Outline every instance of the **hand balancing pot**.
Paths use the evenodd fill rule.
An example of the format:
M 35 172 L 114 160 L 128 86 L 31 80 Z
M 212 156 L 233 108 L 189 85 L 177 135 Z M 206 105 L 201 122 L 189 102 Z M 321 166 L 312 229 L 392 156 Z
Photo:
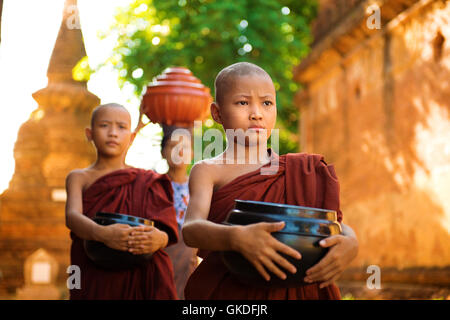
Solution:
M 104 243 L 91 240 L 84 240 L 84 248 L 87 255 L 97 266 L 107 269 L 122 269 L 131 268 L 147 261 L 151 258 L 152 254 L 135 255 L 129 252 L 112 249 L 104 244 Z M 123 214 L 99 212 L 93 219 L 98 224 L 105 226 L 117 223 L 123 224 L 127 224 L 133 227 L 141 225 L 150 226 L 154 225 L 153 221 L 143 218 Z
M 243 283 L 258 286 L 285 287 L 296 287 L 304 283 L 305 271 L 320 261 L 323 256 L 327 253 L 328 249 L 320 247 L 319 243 L 323 238 L 342 233 L 341 227 L 337 220 L 337 213 L 331 210 L 255 201 L 235 200 L 235 207 L 228 215 L 225 224 L 232 225 L 245 225 L 262 222 L 285 222 L 285 226 L 281 231 L 272 233 L 277 240 L 295 249 L 301 253 L 302 258 L 298 260 L 286 255 L 281 255 L 297 268 L 295 275 L 280 267 L 287 277 L 284 281 L 274 274 L 270 273 L 271 278 L 268 282 L 263 278 L 247 259 L 237 252 L 233 251 L 222 252 L 222 260 L 231 273 Z
M 189 69 L 181 67 L 172 67 L 164 70 L 164 72 L 160 75 L 150 84 L 147 87 L 146 93 L 143 97 L 143 111 L 152 122 L 169 125 L 175 125 L 185 127 L 192 127 L 195 120 L 202 120 L 207 117 L 212 99 L 209 88 L 203 85 L 192 73 Z

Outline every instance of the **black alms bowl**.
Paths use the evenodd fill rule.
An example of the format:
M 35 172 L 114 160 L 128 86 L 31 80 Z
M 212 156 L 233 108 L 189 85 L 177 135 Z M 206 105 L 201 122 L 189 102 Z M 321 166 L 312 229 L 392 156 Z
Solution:
M 233 251 L 222 252 L 222 260 L 229 270 L 233 274 L 241 281 L 247 284 L 258 286 L 285 287 L 295 287 L 304 283 L 305 271 L 320 261 L 329 249 L 320 247 L 319 241 L 329 236 L 341 233 L 341 227 L 337 220 L 337 215 L 335 211 L 322 209 L 253 201 L 235 200 L 235 207 L 228 216 L 224 224 L 233 225 L 245 225 L 262 222 L 274 222 L 285 221 L 285 227 L 280 231 L 271 234 L 279 241 L 301 252 L 302 258 L 298 260 L 286 255 L 282 254 L 285 258 L 297 268 L 297 272 L 293 274 L 286 270 L 282 270 L 286 273 L 287 277 L 284 281 L 272 273 L 270 281 L 266 281 L 256 270 L 240 253 Z
M 132 253 L 113 249 L 105 245 L 104 243 L 91 240 L 84 240 L 84 248 L 87 255 L 97 266 L 108 269 L 124 269 L 134 267 L 147 261 L 151 258 L 152 254 L 133 255 Z M 100 212 L 92 219 L 97 223 L 104 226 L 118 223 L 123 224 L 127 224 L 133 227 L 141 225 L 153 226 L 154 222 L 150 220 L 123 214 Z

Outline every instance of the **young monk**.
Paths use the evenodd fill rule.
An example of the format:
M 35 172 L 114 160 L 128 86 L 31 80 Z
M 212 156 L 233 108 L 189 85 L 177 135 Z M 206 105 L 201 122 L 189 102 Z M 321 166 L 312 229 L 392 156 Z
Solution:
M 106 104 L 98 107 L 92 112 L 91 127 L 85 130 L 88 140 L 93 142 L 97 152 L 97 159 L 90 167 L 71 171 L 66 180 L 67 199 L 66 208 L 66 225 L 71 231 L 72 244 L 71 249 L 71 264 L 79 266 L 81 273 L 81 289 L 70 289 L 70 299 L 175 299 L 176 295 L 173 277 L 173 270 L 168 255 L 161 249 L 178 241 L 177 226 L 170 181 L 166 175 L 160 175 L 152 171 L 134 168 L 124 164 L 127 151 L 135 136 L 131 131 L 131 119 L 129 113 L 123 106 L 116 104 Z M 98 267 L 89 259 L 84 250 L 83 239 L 99 241 L 111 248 L 136 254 L 154 253 L 149 261 L 135 267 L 123 270 L 109 270 Z M 117 224 L 102 226 L 91 220 L 100 211 L 125 214 L 141 217 L 155 221 L 156 227 L 145 226 L 133 227 L 123 224 Z
M 322 260 L 306 272 L 305 283 L 294 288 L 254 287 L 242 283 L 230 274 L 220 258 L 219 251 L 235 250 L 241 253 L 255 268 L 264 279 L 270 280 L 271 275 L 285 279 L 287 272 L 296 273 L 296 269 L 280 252 L 300 260 L 301 253 L 275 239 L 270 233 L 283 229 L 284 223 L 260 223 L 243 226 L 229 226 L 221 224 L 234 206 L 234 199 L 261 201 L 330 209 L 338 212 L 338 222 L 342 222 L 342 214 L 339 207 L 339 186 L 333 166 L 326 164 L 322 155 L 302 153 L 279 156 L 267 147 L 267 138 L 271 133 L 276 121 L 276 93 L 271 77 L 261 68 L 251 63 L 237 63 L 222 70 L 215 80 L 215 101 L 211 106 L 212 118 L 226 129 L 240 129 L 247 133 L 245 139 L 227 136 L 227 146 L 225 151 L 217 157 L 199 162 L 192 168 L 189 181 L 190 197 L 183 232 L 185 244 L 201 249 L 199 254 L 203 259 L 188 281 L 185 291 L 186 299 L 340 299 L 340 292 L 334 282 L 357 254 L 357 240 L 351 228 L 343 224 L 343 234 L 327 238 L 319 244 L 330 249 Z M 250 156 L 256 154 L 255 148 L 263 148 L 265 156 L 252 163 Z M 276 168 L 271 174 L 262 174 L 263 169 Z
M 182 128 L 174 126 L 163 125 L 163 138 L 161 144 L 161 152 L 164 159 L 166 159 L 169 167 L 167 174 L 171 180 L 173 192 L 174 206 L 176 211 L 179 235 L 179 242 L 165 249 L 172 262 L 174 270 L 174 276 L 178 299 L 184 299 L 184 289 L 188 279 L 197 265 L 197 260 L 196 249 L 187 247 L 182 238 L 181 233 L 181 229 L 185 219 L 185 215 L 189 199 L 188 176 L 187 172 L 188 166 L 192 160 L 192 154 L 191 129 Z

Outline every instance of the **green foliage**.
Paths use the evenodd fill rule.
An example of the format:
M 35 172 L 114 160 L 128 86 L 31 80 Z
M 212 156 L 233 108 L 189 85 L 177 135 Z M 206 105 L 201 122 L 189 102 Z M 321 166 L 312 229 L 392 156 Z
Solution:
M 279 126 L 291 132 L 297 132 L 298 111 L 293 103 L 293 97 L 299 86 L 292 79 L 292 70 L 308 52 L 311 40 L 309 24 L 316 15 L 317 5 L 316 0 L 153 0 L 137 0 L 128 7 L 123 8 L 117 13 L 115 22 L 110 31 L 118 34 L 117 44 L 109 61 L 119 71 L 121 84 L 128 82 L 133 84 L 138 95 L 142 95 L 148 83 L 168 66 L 184 66 L 190 69 L 203 83 L 211 88 L 213 95 L 215 75 L 223 68 L 235 62 L 244 61 L 255 63 L 263 68 L 271 75 L 277 90 L 278 120 Z M 296 135 L 280 133 L 280 153 L 296 151 L 299 143 L 294 139 Z
M 88 59 L 87 55 L 80 60 L 72 70 L 72 76 L 74 80 L 79 81 L 85 81 L 85 82 L 89 81 L 90 77 L 90 76 L 94 71 L 94 70 L 90 68 Z

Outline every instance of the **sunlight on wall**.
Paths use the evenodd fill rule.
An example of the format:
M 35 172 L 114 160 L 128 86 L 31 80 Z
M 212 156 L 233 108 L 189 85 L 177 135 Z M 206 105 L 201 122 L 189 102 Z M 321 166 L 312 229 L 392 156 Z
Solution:
M 448 111 L 436 104 L 429 101 L 430 111 L 427 120 L 426 128 L 419 123 L 416 128 L 416 139 L 417 143 L 416 150 L 422 150 L 418 154 L 429 172 L 428 174 L 422 169 L 418 168 L 415 174 L 415 183 L 419 188 L 431 190 L 430 194 L 434 194 L 441 205 L 445 214 L 442 219 L 442 223 L 450 234 L 450 146 L 448 142 L 450 141 L 450 124 Z

